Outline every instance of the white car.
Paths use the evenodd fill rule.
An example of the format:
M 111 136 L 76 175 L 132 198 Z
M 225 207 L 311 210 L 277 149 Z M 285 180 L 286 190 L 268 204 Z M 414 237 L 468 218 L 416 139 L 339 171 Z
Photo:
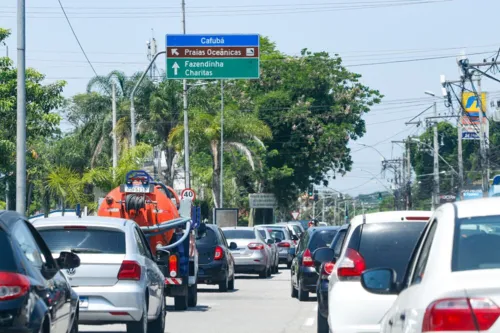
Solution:
M 128 333 L 163 333 L 165 329 L 166 306 L 164 290 L 165 278 L 158 266 L 150 250 L 149 243 L 139 227 L 134 221 L 116 218 L 98 217 L 54 217 L 34 220 L 33 224 L 54 254 L 64 251 L 77 253 L 81 261 L 79 268 L 63 271 L 75 292 L 80 296 L 79 309 L 79 324 L 100 325 L 116 323 L 126 324 Z
M 368 214 L 354 217 L 350 223 L 341 252 L 329 277 L 328 296 L 328 323 L 321 323 L 323 327 L 328 326 L 331 332 L 340 333 L 364 333 L 379 332 L 379 323 L 396 298 L 396 295 L 376 295 L 365 290 L 361 284 L 361 273 L 367 269 L 382 267 L 391 267 L 401 274 L 405 271 L 411 254 L 431 214 L 429 211 L 396 211 Z
M 492 198 L 446 204 L 438 208 L 431 219 L 412 256 L 403 284 L 399 285 L 394 283 L 395 272 L 385 267 L 363 273 L 363 285 L 369 290 L 378 294 L 394 296 L 399 293 L 398 297 L 382 320 L 381 332 L 402 333 L 442 331 L 479 332 L 500 332 L 500 288 L 500 198 Z

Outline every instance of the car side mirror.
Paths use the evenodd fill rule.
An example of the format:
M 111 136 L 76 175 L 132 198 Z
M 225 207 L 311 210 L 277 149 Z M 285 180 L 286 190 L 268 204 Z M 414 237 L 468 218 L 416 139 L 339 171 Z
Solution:
M 292 235 L 291 238 L 292 240 L 297 241 L 300 239 L 295 235 Z
M 59 267 L 59 268 L 64 269 L 72 269 L 76 268 L 80 266 L 80 260 L 79 256 L 74 253 L 70 252 L 68 252 L 62 251 L 64 252 L 61 252 L 58 259 L 56 260 Z
M 325 263 L 329 263 L 330 262 L 335 263 L 336 261 L 335 253 L 333 249 L 326 247 L 322 248 L 320 248 L 314 251 L 312 256 L 316 270 L 319 271 L 320 266 Z
M 268 239 L 267 242 L 268 245 L 271 245 L 275 243 L 276 242 L 272 239 Z
M 393 269 L 387 268 L 377 268 L 364 271 L 361 276 L 361 283 L 364 289 L 371 293 L 387 295 L 398 294 L 399 292 L 396 282 L 397 273 Z
M 279 238 L 275 238 L 275 242 L 277 243 L 281 243 L 283 241 Z
M 230 250 L 234 250 L 238 248 L 237 244 L 234 242 L 230 242 L 229 248 Z

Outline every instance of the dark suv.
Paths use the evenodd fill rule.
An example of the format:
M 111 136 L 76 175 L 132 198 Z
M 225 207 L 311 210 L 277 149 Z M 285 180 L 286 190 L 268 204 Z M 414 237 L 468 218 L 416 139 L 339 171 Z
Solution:
M 235 272 L 234 259 L 230 250 L 237 248 L 237 243 L 231 242 L 229 246 L 225 237 L 219 226 L 211 224 L 206 224 L 206 233 L 203 237 L 196 239 L 196 245 L 198 252 L 198 283 L 215 284 L 219 286 L 219 290 L 223 292 L 230 290 L 234 290 Z
M 307 301 L 310 293 L 315 293 L 318 277 L 312 257 L 315 250 L 325 247 L 329 247 L 338 231 L 339 227 L 330 226 L 328 227 L 310 227 L 301 236 L 296 253 L 296 257 L 293 259 L 291 269 L 291 295 L 294 299 L 296 297 L 301 301 Z

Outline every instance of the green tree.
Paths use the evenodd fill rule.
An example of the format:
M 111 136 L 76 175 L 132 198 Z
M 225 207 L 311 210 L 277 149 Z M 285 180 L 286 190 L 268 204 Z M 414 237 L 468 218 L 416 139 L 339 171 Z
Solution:
M 59 133 L 60 115 L 54 111 L 63 105 L 64 99 L 62 95 L 62 90 L 66 83 L 62 81 L 44 85 L 43 81 L 45 76 L 34 69 L 26 68 L 26 108 L 27 140 L 28 198 L 29 204 L 34 181 L 44 169 L 37 167 L 38 149 L 40 144 L 56 137 Z M 17 70 L 9 58 L 3 57 L 0 61 L 0 120 L 0 157 L 0 174 L 4 174 L 13 189 L 14 181 L 13 177 L 15 166 L 16 127 L 17 91 Z M 10 35 L 10 31 L 0 28 L 0 43 Z M 14 199 L 9 202 L 14 203 Z

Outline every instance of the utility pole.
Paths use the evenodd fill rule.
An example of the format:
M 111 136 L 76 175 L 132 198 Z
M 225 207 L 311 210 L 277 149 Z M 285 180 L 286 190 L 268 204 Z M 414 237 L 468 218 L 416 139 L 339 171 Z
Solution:
M 412 208 L 411 189 L 411 152 L 410 139 L 409 136 L 406 142 L 407 156 L 407 174 L 408 176 L 406 184 L 407 188 L 407 202 L 406 209 L 409 210 Z
M 326 199 L 324 195 L 323 194 L 322 209 L 322 222 L 325 222 L 325 201 Z
M 7 43 L 5 42 L 3 42 L 4 47 L 5 45 L 6 51 L 6 56 L 8 59 L 9 55 L 9 48 Z
M 188 89 L 187 84 L 187 80 L 183 78 L 183 105 L 184 127 L 184 157 L 185 163 L 184 167 L 185 177 L 185 188 L 190 188 L 190 172 L 189 149 L 189 139 L 188 104 L 188 98 L 187 91 Z M 182 0 L 181 7 L 182 5 L 182 24 L 183 34 L 186 34 L 186 19 L 185 0 Z
M 482 95 L 481 80 L 479 79 L 477 83 L 477 103 L 479 111 L 479 119 L 480 127 L 479 125 L 480 139 L 480 153 L 481 161 L 480 165 L 481 167 L 482 181 L 482 185 L 483 197 L 488 197 L 489 184 L 488 169 L 488 164 L 486 156 L 486 149 L 485 136 L 483 122 L 483 114 Z
M 439 201 L 439 180 L 440 182 L 439 175 L 439 152 L 438 127 L 437 129 L 438 123 L 436 119 L 433 125 L 433 148 L 434 146 L 433 166 L 434 180 L 433 193 L 432 210 L 436 209 L 437 205 L 439 204 L 438 199 Z M 438 116 L 437 111 L 437 104 L 438 103 L 434 102 L 434 116 L 436 117 Z
M 116 88 L 114 80 L 112 83 L 112 153 L 113 179 L 115 179 L 118 158 L 117 145 L 116 126 L 117 122 L 116 101 Z
M 17 129 L 16 152 L 16 210 L 19 214 L 26 215 L 26 80 L 25 76 L 26 62 L 25 51 L 26 43 L 25 0 L 18 0 L 17 3 L 17 86 Z
M 224 137 L 223 133 L 224 121 L 224 82 L 225 81 L 221 80 L 221 120 L 220 141 L 220 208 L 223 208 L 223 193 L 224 195 L 223 189 L 224 185 L 223 170 L 223 163 L 224 155 L 223 157 L 224 145 Z
M 315 219 L 316 202 L 317 201 L 313 200 L 313 206 L 312 219 Z

